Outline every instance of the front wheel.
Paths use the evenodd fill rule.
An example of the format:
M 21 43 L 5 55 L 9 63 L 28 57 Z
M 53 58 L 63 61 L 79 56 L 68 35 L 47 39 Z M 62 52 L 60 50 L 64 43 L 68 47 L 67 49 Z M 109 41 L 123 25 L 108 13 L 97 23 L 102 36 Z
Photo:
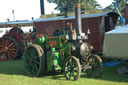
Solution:
M 102 77 L 103 71 L 103 63 L 101 59 L 98 55 L 93 55 L 89 57 L 88 59 L 88 63 L 90 67 L 90 68 L 86 70 L 87 74 L 88 77 L 92 77 L 97 78 Z
M 71 79 L 75 80 L 78 80 L 80 78 L 81 68 L 81 67 L 79 62 L 75 56 L 71 56 L 67 58 L 66 59 L 64 65 L 64 74 L 67 80 L 73 80 Z

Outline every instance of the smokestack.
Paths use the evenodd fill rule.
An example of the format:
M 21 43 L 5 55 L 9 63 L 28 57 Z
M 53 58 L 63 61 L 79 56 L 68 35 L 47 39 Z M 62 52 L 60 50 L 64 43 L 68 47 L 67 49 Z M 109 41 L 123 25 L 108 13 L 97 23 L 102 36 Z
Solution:
M 41 15 L 44 15 L 45 14 L 44 5 L 44 0 L 40 0 L 40 4 L 41 10 Z
M 126 4 L 124 10 L 124 17 L 127 25 L 128 23 L 128 4 Z
M 78 36 L 80 36 L 82 32 L 81 17 L 81 7 L 80 3 L 76 4 L 75 5 L 75 15 L 76 27 L 76 32 Z
M 64 8 L 65 12 L 65 18 L 69 16 L 67 16 L 68 9 L 69 8 Z

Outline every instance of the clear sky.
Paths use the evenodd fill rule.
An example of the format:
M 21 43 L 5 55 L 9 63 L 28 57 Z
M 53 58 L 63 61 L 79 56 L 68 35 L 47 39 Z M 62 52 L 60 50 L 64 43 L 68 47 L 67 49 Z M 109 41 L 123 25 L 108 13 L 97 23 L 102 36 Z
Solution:
M 100 5 L 104 8 L 109 5 L 113 3 L 112 2 L 115 0 L 97 0 L 99 4 L 102 4 Z
M 31 20 L 32 17 L 36 18 L 40 17 L 40 0 L 0 0 L 0 22 L 4 22 L 8 20 L 6 19 L 9 18 L 12 22 L 13 18 L 12 10 L 15 10 L 15 19 L 18 20 Z M 45 5 L 45 13 L 48 14 L 49 14 L 53 11 L 54 13 L 58 13 L 59 12 L 54 10 L 54 9 L 56 5 L 55 4 L 51 4 L 49 3 L 45 0 L 44 0 L 45 2 L 44 1 Z M 97 0 L 102 6 L 103 8 L 107 6 L 112 3 L 113 0 Z

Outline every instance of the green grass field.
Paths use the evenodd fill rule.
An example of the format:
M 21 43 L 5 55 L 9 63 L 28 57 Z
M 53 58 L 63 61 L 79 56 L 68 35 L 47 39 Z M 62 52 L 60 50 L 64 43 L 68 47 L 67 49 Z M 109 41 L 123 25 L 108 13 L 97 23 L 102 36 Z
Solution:
M 23 61 L 21 60 L 16 60 L 12 61 L 8 61 L 4 62 L 0 61 L 0 85 L 128 85 L 128 74 L 120 75 L 117 74 L 117 68 L 119 68 L 123 65 L 121 65 L 110 67 L 106 67 L 104 68 L 104 72 L 103 77 L 99 79 L 89 78 L 87 77 L 85 73 L 83 73 L 81 74 L 81 78 L 77 81 L 75 81 L 65 80 L 65 78 L 63 74 L 56 75 L 54 74 L 46 74 L 45 76 L 39 77 L 28 77 L 25 72 L 24 70 Z

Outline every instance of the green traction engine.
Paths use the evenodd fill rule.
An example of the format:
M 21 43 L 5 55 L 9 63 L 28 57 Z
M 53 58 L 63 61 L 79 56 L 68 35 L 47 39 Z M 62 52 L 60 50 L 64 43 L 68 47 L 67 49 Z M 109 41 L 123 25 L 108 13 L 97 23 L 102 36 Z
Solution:
M 46 35 L 40 34 L 38 38 L 30 45 L 26 48 L 24 53 L 23 55 L 24 65 L 26 73 L 30 76 L 40 76 L 46 74 L 44 73 L 57 72 L 63 72 L 67 80 L 77 80 L 81 77 L 80 76 L 81 71 L 86 73 L 89 77 L 101 77 L 103 72 L 103 65 L 102 61 L 99 56 L 95 55 L 91 53 L 92 47 L 92 46 L 85 42 L 83 42 L 83 39 L 87 39 L 87 37 L 83 32 L 82 34 L 81 26 L 80 9 L 80 5 L 76 3 L 75 8 L 76 25 L 76 29 L 74 29 L 73 30 L 71 22 L 70 24 L 68 23 L 63 29 L 59 29 L 54 32 L 54 33 L 50 35 Z

